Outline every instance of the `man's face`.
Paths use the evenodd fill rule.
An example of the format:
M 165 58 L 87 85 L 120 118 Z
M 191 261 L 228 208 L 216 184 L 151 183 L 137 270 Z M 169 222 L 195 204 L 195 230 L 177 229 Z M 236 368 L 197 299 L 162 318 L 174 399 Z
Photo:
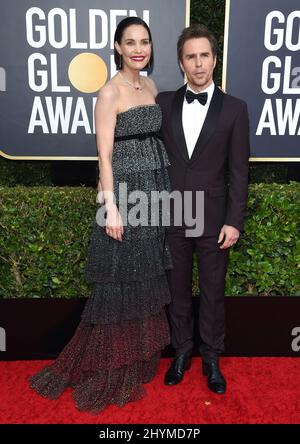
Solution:
M 180 63 L 181 68 L 185 73 L 189 84 L 193 90 L 200 92 L 208 87 L 212 83 L 213 73 L 216 63 L 216 59 L 213 55 L 209 39 L 200 37 L 202 38 L 193 38 L 186 41 L 183 46 L 182 55 L 182 60 Z

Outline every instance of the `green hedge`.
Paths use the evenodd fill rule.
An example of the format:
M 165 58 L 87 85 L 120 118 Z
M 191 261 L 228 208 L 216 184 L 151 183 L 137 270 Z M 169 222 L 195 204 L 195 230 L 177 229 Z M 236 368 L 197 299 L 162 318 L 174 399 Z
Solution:
M 85 261 L 86 250 L 90 234 L 90 227 L 95 215 L 95 191 L 90 188 L 68 188 L 40 187 L 29 188 L 23 187 L 8 188 L 2 187 L 0 191 L 0 297 L 63 297 L 82 296 L 88 294 L 88 289 L 83 277 Z
M 300 208 L 299 204 L 300 194 L 300 183 L 292 182 L 288 185 L 272 184 L 261 184 L 251 185 L 248 202 L 248 215 L 246 219 L 245 231 L 236 247 L 231 251 L 229 269 L 226 288 L 226 294 L 237 295 L 241 294 L 256 295 L 300 295 Z
M 95 190 L 91 188 L 15 187 L 0 187 L 0 298 L 59 297 L 67 297 L 88 296 L 90 290 L 84 279 L 84 272 L 87 248 L 96 211 L 95 198 Z M 300 295 L 300 233 L 299 220 L 300 183 L 292 183 L 287 185 L 271 184 L 250 185 L 248 215 L 244 233 L 240 241 L 232 251 L 226 287 L 226 295 Z M 197 294 L 197 275 L 195 266 L 193 289 Z

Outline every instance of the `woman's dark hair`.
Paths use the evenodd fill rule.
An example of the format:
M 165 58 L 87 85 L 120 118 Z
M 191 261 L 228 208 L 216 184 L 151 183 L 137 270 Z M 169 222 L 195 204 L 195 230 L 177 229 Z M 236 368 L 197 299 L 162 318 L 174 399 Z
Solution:
M 144 27 L 147 31 L 149 36 L 149 40 L 152 45 L 152 40 L 151 32 L 148 25 L 147 25 L 145 21 L 138 17 L 128 17 L 124 19 L 118 24 L 118 25 L 115 32 L 114 38 L 114 42 L 118 42 L 118 44 L 121 44 L 121 42 L 125 29 L 132 25 L 139 25 Z M 117 51 L 115 47 L 114 49 L 114 59 L 116 66 L 118 70 L 122 68 L 122 57 Z M 152 46 L 151 55 L 150 59 L 146 67 L 147 68 L 151 68 L 153 65 L 153 46 Z

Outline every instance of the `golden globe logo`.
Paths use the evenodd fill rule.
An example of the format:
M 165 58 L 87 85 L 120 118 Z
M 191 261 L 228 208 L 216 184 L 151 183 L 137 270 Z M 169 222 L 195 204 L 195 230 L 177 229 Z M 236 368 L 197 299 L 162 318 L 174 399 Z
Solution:
M 93 53 L 83 53 L 74 57 L 69 65 L 68 74 L 70 81 L 75 88 L 80 91 L 86 93 L 92 93 L 98 91 L 105 83 L 107 79 L 107 68 L 105 63 L 100 56 Z
M 259 136 L 266 134 L 272 136 L 282 136 L 286 135 L 293 136 L 300 135 L 300 99 L 297 97 L 300 93 L 300 70 L 299 61 L 300 39 L 300 10 L 293 11 L 285 16 L 281 11 L 275 10 L 269 12 L 265 18 L 264 47 L 271 53 L 262 61 L 261 80 L 261 90 L 267 97 L 264 102 L 255 134 Z M 279 56 L 282 49 L 291 55 L 286 55 L 283 59 Z M 296 67 L 292 65 L 296 63 Z
M 40 133 L 47 134 L 76 134 L 80 132 L 86 134 L 96 133 L 93 116 L 96 99 L 93 95 L 104 85 L 108 77 L 108 70 L 112 77 L 116 72 L 113 53 L 115 29 L 119 20 L 127 16 L 141 16 L 149 25 L 149 10 L 143 10 L 140 15 L 134 10 L 110 10 L 90 9 L 85 12 L 83 16 L 79 17 L 75 8 L 66 9 L 60 8 L 53 8 L 46 12 L 38 7 L 31 7 L 26 12 L 26 36 L 28 45 L 36 50 L 29 55 L 27 63 L 28 69 L 28 86 L 30 90 L 39 95 L 34 96 L 27 130 L 28 134 Z M 73 96 L 71 86 L 85 96 Z M 104 60 L 104 51 L 108 62 L 109 68 Z M 76 50 L 76 55 L 72 54 L 72 50 Z M 101 55 L 94 53 L 101 51 Z M 70 56 L 70 61 L 65 59 Z

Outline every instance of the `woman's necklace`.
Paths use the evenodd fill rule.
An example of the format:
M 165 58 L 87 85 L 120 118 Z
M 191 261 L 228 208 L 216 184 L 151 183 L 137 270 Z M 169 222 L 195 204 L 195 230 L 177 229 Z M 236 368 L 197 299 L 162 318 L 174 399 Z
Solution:
M 142 91 L 143 87 L 140 85 L 141 86 L 136 86 L 129 81 L 122 75 L 120 71 L 118 72 L 121 77 L 125 83 L 126 82 L 129 85 L 133 87 L 135 90 Z

